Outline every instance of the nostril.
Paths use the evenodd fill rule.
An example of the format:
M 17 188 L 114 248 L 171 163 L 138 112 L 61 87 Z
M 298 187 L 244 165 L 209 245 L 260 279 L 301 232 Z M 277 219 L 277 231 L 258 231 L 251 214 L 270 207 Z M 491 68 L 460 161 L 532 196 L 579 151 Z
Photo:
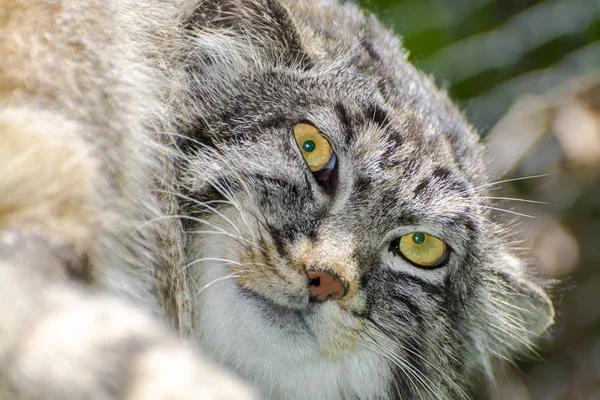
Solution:
M 309 281 L 310 302 L 321 302 L 325 301 L 330 297 L 336 300 L 343 298 L 346 293 L 346 288 L 337 277 L 330 273 L 325 271 L 311 271 L 307 274 Z

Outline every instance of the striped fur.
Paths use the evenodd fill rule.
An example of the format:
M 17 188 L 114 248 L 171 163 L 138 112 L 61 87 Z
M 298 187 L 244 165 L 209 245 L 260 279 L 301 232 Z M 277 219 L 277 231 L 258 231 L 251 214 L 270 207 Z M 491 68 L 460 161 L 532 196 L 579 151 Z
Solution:
M 496 357 L 509 358 L 531 347 L 553 321 L 552 305 L 524 257 L 511 249 L 503 222 L 492 222 L 483 145 L 443 91 L 410 65 L 398 39 L 352 5 L 322 0 L 46 0 L 0 0 L 0 267 L 0 345 L 0 399 L 252 398 L 253 393 L 221 368 L 250 382 L 260 397 L 274 399 L 422 399 L 468 398 L 481 370 L 491 377 L 491 361 Z M 338 164 L 326 188 L 318 183 L 304 164 L 290 131 L 297 121 L 310 121 L 326 135 L 337 155 Z M 389 249 L 399 235 L 422 230 L 444 239 L 451 248 L 449 263 L 428 271 L 413 266 Z M 348 286 L 344 299 L 309 304 L 307 268 L 317 265 L 330 270 Z

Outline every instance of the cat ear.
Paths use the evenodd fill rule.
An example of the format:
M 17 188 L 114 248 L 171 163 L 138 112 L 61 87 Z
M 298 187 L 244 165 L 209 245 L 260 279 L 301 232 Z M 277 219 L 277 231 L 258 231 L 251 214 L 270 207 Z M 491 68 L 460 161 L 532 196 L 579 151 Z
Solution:
M 213 33 L 223 39 L 227 37 L 239 41 L 249 48 L 253 48 L 264 57 L 284 63 L 287 61 L 296 65 L 309 62 L 308 55 L 305 51 L 299 30 L 293 16 L 286 6 L 278 0 L 208 0 L 203 2 L 193 11 L 188 24 L 190 29 L 198 31 L 204 35 Z
M 525 273 L 527 267 L 522 261 L 511 255 L 505 254 L 500 257 L 501 264 L 496 264 L 497 266 L 486 279 L 488 284 L 487 286 L 490 297 L 489 314 L 491 328 L 488 332 L 496 351 L 505 354 L 533 350 L 533 340 L 543 334 L 554 322 L 554 308 L 551 300 L 545 292 L 540 280 L 535 279 Z

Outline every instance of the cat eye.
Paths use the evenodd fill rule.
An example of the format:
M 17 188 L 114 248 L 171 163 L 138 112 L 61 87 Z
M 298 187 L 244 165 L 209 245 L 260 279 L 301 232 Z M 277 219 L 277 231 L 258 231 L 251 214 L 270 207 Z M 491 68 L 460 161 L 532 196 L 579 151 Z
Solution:
M 327 175 L 335 167 L 336 161 L 336 157 L 328 140 L 321 133 L 317 128 L 310 124 L 301 122 L 296 124 L 293 128 L 293 132 L 295 140 L 309 169 L 317 176 L 324 173 Z
M 401 237 L 392 244 L 392 250 L 400 255 L 408 261 L 419 267 L 426 268 L 433 268 L 441 266 L 448 260 L 448 247 L 441 239 L 423 232 L 413 232 Z

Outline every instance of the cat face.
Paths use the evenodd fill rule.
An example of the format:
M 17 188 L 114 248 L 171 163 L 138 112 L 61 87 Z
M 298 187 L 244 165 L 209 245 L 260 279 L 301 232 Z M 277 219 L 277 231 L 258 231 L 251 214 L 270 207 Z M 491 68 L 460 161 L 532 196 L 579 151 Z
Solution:
M 195 70 L 195 81 L 222 82 L 222 90 L 203 92 L 205 85 L 198 85 L 195 97 L 209 99 L 190 135 L 182 183 L 188 190 L 189 275 L 197 290 L 191 296 L 199 310 L 197 325 L 204 351 L 253 381 L 271 398 L 442 398 L 466 396 L 469 380 L 478 368 L 489 368 L 490 354 L 514 351 L 546 327 L 551 317 L 551 305 L 541 290 L 524 278 L 521 263 L 505 248 L 498 226 L 490 222 L 486 198 L 487 179 L 477 138 L 448 100 L 396 53 L 388 35 L 362 48 L 330 31 L 328 41 L 316 32 L 324 26 L 302 26 L 303 2 L 295 15 L 276 2 L 239 2 L 245 13 L 260 19 L 267 15 L 299 41 L 293 46 L 286 42 L 281 55 L 268 55 L 251 42 L 232 43 L 226 57 L 237 60 L 235 70 L 216 70 L 208 55 Z M 379 27 L 350 7 L 331 6 L 339 21 L 362 25 L 363 34 L 384 35 Z M 197 46 L 225 38 L 201 31 L 195 37 Z M 232 35 L 239 24 L 221 27 Z M 320 42 L 320 52 L 305 45 Z M 246 31 L 237 41 L 250 40 Z M 393 59 L 384 58 L 388 46 Z M 277 40 L 266 34 L 261 40 Z

